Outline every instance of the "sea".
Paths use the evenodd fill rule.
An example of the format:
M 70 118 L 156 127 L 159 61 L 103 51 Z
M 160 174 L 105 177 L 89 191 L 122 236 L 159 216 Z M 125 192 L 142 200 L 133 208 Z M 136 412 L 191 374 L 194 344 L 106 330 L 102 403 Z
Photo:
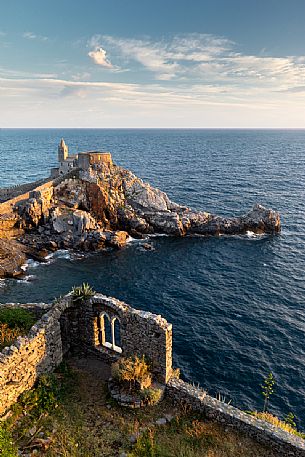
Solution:
M 183 379 L 199 384 L 211 394 L 244 410 L 261 410 L 263 406 L 261 383 L 271 371 L 276 379 L 275 391 L 270 400 L 270 411 L 282 417 L 293 411 L 300 427 L 305 428 L 305 139 L 305 130 L 250 130 L 83 129 L 0 129 L 0 187 L 33 181 L 48 176 L 50 168 L 56 165 L 58 143 L 63 136 L 72 153 L 94 149 L 111 152 L 115 163 L 131 170 L 144 180 L 168 193 L 172 200 L 193 208 L 224 216 L 243 215 L 257 202 L 280 212 L 283 232 L 275 235 L 256 235 L 208 237 L 198 236 L 180 238 L 163 236 L 151 238 L 154 251 L 142 250 L 140 241 L 130 242 L 125 248 L 87 255 L 72 255 L 65 251 L 58 251 L 44 264 L 30 261 L 23 280 L 0 281 L 0 302 L 49 302 L 82 282 L 88 282 L 98 291 L 125 301 L 134 307 L 162 315 L 173 324 L 174 367 L 180 367 Z

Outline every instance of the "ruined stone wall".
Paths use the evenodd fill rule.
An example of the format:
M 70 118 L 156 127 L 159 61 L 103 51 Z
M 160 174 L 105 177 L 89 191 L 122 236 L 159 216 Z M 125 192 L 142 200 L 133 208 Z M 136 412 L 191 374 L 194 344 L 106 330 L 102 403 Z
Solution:
M 249 415 L 238 409 L 232 406 L 222 402 L 206 394 L 204 390 L 195 387 L 179 379 L 171 379 L 166 386 L 166 395 L 179 404 L 186 404 L 194 410 L 204 414 L 207 418 L 227 426 L 231 426 L 257 441 L 267 445 L 274 451 L 276 456 L 281 457 L 305 457 L 305 440 L 302 439 L 266 422 Z
M 59 318 L 62 313 L 70 304 L 69 300 L 64 299 L 45 314 L 42 317 L 31 329 L 29 333 L 26 337 L 19 337 L 14 344 L 9 347 L 4 348 L 0 355 L 0 415 L 4 414 L 11 405 L 16 402 L 20 394 L 29 389 L 33 386 L 38 376 L 42 374 L 51 372 L 61 363 L 63 356 Z
M 120 357 L 128 357 L 136 354 L 140 356 L 145 355 L 151 363 L 153 373 L 162 382 L 166 383 L 172 374 L 172 325 L 159 315 L 135 309 L 116 299 L 107 297 L 101 294 L 97 294 L 84 305 L 80 305 L 77 312 L 72 308 L 68 309 L 61 318 L 62 336 L 65 346 L 72 350 L 89 352 L 102 360 L 113 361 Z M 116 342 L 121 351 L 106 346 L 101 343 L 101 325 L 100 318 L 105 313 L 105 319 L 116 319 L 120 334 L 120 342 Z
M 0 416 L 16 401 L 21 393 L 31 388 L 40 374 L 52 372 L 61 362 L 64 356 L 69 350 L 78 353 L 90 353 L 104 361 L 113 361 L 122 356 L 139 355 L 145 354 L 151 362 L 155 376 L 165 383 L 169 378 L 171 373 L 172 341 L 172 326 L 160 316 L 134 309 L 123 302 L 97 293 L 91 300 L 77 304 L 73 303 L 72 297 L 68 295 L 48 310 L 49 305 L 38 304 L 37 317 L 46 312 L 31 329 L 29 334 L 25 337 L 19 337 L 13 345 L 4 349 L 0 354 Z M 109 317 L 116 317 L 120 323 L 121 331 L 121 343 L 122 352 L 119 353 L 111 348 L 101 345 L 98 333 L 99 329 L 97 323 L 102 312 L 106 312 Z M 33 309 L 34 304 L 20 305 L 28 309 Z M 11 304 L 7 306 L 18 306 Z

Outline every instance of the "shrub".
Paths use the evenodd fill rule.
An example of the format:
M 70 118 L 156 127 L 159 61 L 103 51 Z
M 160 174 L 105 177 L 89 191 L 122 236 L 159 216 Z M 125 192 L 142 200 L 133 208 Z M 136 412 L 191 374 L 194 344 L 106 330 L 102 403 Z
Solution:
M 34 324 L 36 320 L 34 314 L 29 311 L 25 309 L 19 308 L 7 308 L 3 307 L 5 308 L 0 308 L 0 324 L 7 324 L 9 328 L 13 329 L 18 328 L 27 333 Z
M 4 426 L 0 424 L 0 456 L 7 457 L 17 457 L 17 450 L 13 443 L 12 435 L 11 434 Z
M 112 377 L 120 382 L 124 382 L 128 383 L 130 387 L 142 389 L 147 388 L 151 385 L 151 375 L 149 371 L 149 367 L 143 354 L 142 358 L 135 356 L 127 358 L 122 358 L 116 362 L 112 366 Z
M 37 387 L 35 389 L 27 391 L 20 396 L 20 402 L 28 411 L 33 409 L 33 414 L 38 417 L 42 414 L 51 411 L 56 408 L 59 399 L 60 391 L 60 387 L 54 375 L 42 375 L 39 379 L 37 383 Z
M 154 432 L 152 430 L 148 430 L 141 435 L 134 447 L 131 453 L 128 454 L 128 457 L 161 457 L 161 454 L 158 448 L 155 444 L 154 436 Z
M 74 286 L 72 289 L 72 296 L 73 302 L 81 302 L 93 296 L 94 296 L 95 292 L 91 286 L 88 283 L 84 283 L 80 286 Z
M 145 402 L 147 402 L 148 405 L 153 405 L 157 404 L 160 400 L 162 395 L 162 390 L 158 388 L 144 388 L 141 392 L 141 396 Z

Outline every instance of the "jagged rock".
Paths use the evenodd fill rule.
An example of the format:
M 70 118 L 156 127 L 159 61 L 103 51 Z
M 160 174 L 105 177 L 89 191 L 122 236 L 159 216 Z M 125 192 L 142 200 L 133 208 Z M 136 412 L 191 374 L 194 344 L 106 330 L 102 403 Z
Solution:
M 0 239 L 0 277 L 17 277 L 25 272 L 20 268 L 26 261 L 26 248 L 22 245 L 12 240 L 4 240 Z
M 190 234 L 212 235 L 227 234 L 241 234 L 251 231 L 257 233 L 275 233 L 280 231 L 280 218 L 278 212 L 256 205 L 245 216 L 232 218 L 221 217 L 205 212 L 197 212 L 172 202 L 166 194 L 144 182 L 129 171 L 118 166 L 101 164 L 79 173 L 74 178 L 64 177 L 59 181 L 49 182 L 30 192 L 28 196 L 20 196 L 16 199 L 0 204 L 0 240 L 4 238 L 12 238 L 23 233 L 19 240 L 28 247 L 27 255 L 40 258 L 46 254 L 46 249 L 53 251 L 60 247 L 87 250 L 101 249 L 105 246 L 120 247 L 125 246 L 129 235 L 140 238 L 147 234 L 164 233 L 179 236 Z M 19 257 L 17 253 L 19 243 L 14 249 L 7 262 L 3 260 L 0 275 L 14 275 L 25 258 L 25 254 L 21 249 Z M 8 248 L 2 242 L 2 250 L 8 252 Z M 16 264 L 16 268 L 11 265 Z
M 73 213 L 73 230 L 74 236 L 78 236 L 81 237 L 84 233 L 88 231 L 93 230 L 97 227 L 97 223 L 95 219 L 91 216 L 91 214 L 85 211 L 79 210 L 75 210 Z

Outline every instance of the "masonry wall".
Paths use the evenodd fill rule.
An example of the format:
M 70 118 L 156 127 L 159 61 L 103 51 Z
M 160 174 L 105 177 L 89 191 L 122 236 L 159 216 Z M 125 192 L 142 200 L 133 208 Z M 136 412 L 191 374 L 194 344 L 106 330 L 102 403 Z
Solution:
M 189 406 L 194 410 L 204 414 L 207 418 L 225 425 L 231 426 L 257 441 L 267 445 L 274 451 L 277 457 L 305 457 L 305 440 L 302 439 L 270 424 L 247 414 L 240 410 L 222 402 L 206 394 L 204 390 L 195 387 L 179 379 L 171 379 L 166 386 L 166 392 L 168 397 L 180 404 L 182 403 Z
M 24 194 L 49 181 L 51 179 L 49 178 L 45 178 L 47 179 L 42 179 L 37 181 L 14 186 L 7 188 L 0 188 L 0 202 L 4 202 L 5 201 L 19 196 L 20 195 Z
M 171 376 L 172 368 L 172 325 L 159 315 L 134 309 L 125 303 L 113 298 L 107 297 L 101 294 L 97 294 L 85 305 L 80 305 L 78 309 L 69 308 L 61 317 L 62 336 L 64 346 L 69 350 L 77 352 L 88 352 L 105 361 L 111 362 L 121 357 L 126 357 L 137 354 L 141 357 L 144 353 L 149 360 L 154 374 L 161 382 L 166 383 Z M 111 319 L 116 318 L 120 329 L 121 344 L 122 354 L 102 345 L 99 336 L 100 331 L 99 324 L 100 316 L 105 313 Z
M 61 363 L 63 356 L 59 318 L 62 313 L 70 304 L 69 300 L 63 300 L 46 313 L 42 317 L 31 329 L 27 337 L 19 337 L 13 345 L 4 349 L 0 354 L 0 415 L 2 415 L 12 404 L 16 402 L 20 394 L 33 386 L 38 376 L 42 374 L 51 372 Z

